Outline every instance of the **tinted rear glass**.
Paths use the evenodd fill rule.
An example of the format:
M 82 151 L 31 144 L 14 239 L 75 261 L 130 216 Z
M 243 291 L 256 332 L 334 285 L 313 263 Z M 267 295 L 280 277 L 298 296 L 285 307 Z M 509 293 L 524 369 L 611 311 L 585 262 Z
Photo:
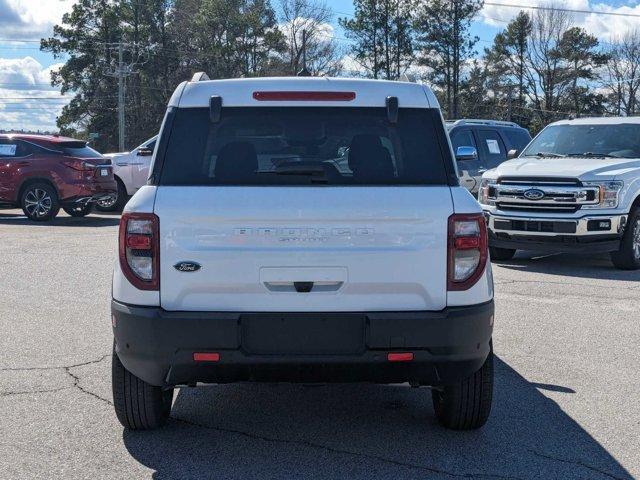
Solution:
M 65 155 L 74 157 L 83 158 L 101 158 L 102 156 L 100 153 L 86 145 L 85 143 L 81 142 L 70 142 L 66 143 L 61 143 L 60 145 Z
M 169 138 L 159 183 L 166 185 L 304 185 L 313 184 L 348 185 L 447 184 L 445 161 L 451 161 L 448 149 L 444 155 L 438 141 L 438 135 L 443 129 L 438 109 L 400 109 L 398 124 L 389 123 L 385 108 L 362 108 L 294 107 L 288 108 L 252 107 L 246 108 L 223 108 L 220 122 L 210 123 L 208 109 L 177 109 Z

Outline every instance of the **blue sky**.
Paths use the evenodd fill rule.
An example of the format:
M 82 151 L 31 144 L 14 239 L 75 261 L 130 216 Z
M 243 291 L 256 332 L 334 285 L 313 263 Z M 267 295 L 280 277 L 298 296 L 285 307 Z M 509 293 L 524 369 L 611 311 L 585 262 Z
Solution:
M 68 99 L 62 98 L 57 90 L 49 86 L 50 73 L 52 69 L 58 68 L 61 60 L 39 50 L 39 38 L 51 35 L 53 25 L 60 22 L 64 12 L 69 11 L 75 0 L 0 0 L 0 129 L 55 130 L 55 119 Z M 640 0 L 565 0 L 561 2 L 552 0 L 485 0 L 490 3 L 516 4 L 526 6 L 549 4 L 571 9 L 640 14 Z M 640 18 L 589 14 L 574 14 L 573 19 L 574 24 L 582 27 L 606 42 L 629 31 L 640 27 Z M 481 39 L 476 48 L 479 53 L 492 43 L 493 37 L 519 12 L 518 8 L 486 4 L 472 25 L 472 33 Z M 348 43 L 343 32 L 337 23 L 337 17 L 353 14 L 353 4 L 351 0 L 325 0 L 326 4 L 337 13 L 332 23 L 334 35 L 346 48 Z M 276 6 L 279 0 L 272 0 Z

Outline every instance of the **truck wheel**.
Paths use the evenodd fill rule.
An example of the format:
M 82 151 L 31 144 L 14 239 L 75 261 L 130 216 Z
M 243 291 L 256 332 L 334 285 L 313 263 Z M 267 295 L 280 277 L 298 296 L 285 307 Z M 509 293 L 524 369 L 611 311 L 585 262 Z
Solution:
M 489 247 L 491 260 L 500 261 L 504 261 L 512 259 L 516 253 L 515 249 L 500 248 L 494 247 Z
M 37 221 L 46 221 L 54 219 L 59 211 L 58 195 L 55 189 L 50 185 L 46 183 L 34 183 L 27 186 L 23 191 L 20 198 L 20 204 L 24 213 L 30 220 Z
M 628 270 L 633 270 L 640 269 L 640 208 L 636 208 L 629 217 L 629 221 L 626 228 L 621 241 L 621 247 L 618 251 L 612 252 L 610 255 L 613 265 L 619 269 Z
M 104 200 L 96 202 L 96 210 L 106 212 L 117 212 L 122 211 L 127 201 L 128 197 L 126 189 L 124 185 L 120 180 L 116 178 L 117 188 L 117 193 L 115 198 L 108 200 Z
M 88 203 L 83 205 L 76 205 L 68 207 L 63 207 L 63 210 L 69 215 L 73 217 L 83 217 L 89 214 L 92 210 L 93 204 Z
M 434 408 L 437 420 L 444 427 L 455 430 L 470 430 L 482 427 L 488 419 L 491 409 L 494 378 L 493 361 L 493 353 L 492 348 L 489 355 L 480 369 L 469 377 L 455 384 L 445 386 L 439 390 L 433 389 L 432 396 Z
M 151 385 L 135 376 L 122 365 L 115 350 L 115 341 L 112 356 L 112 385 L 114 405 L 117 418 L 124 427 L 131 430 L 148 430 L 160 427 L 166 423 L 170 413 L 173 396 L 173 390 Z

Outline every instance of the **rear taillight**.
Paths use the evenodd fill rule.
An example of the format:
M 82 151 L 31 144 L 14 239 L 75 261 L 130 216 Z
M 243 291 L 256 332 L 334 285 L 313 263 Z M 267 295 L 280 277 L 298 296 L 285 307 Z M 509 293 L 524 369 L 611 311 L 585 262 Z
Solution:
M 89 171 L 94 170 L 96 166 L 94 164 L 80 160 L 69 160 L 62 163 L 68 167 L 78 171 Z
M 484 272 L 488 255 L 487 234 L 486 221 L 482 214 L 454 214 L 449 218 L 448 235 L 448 291 L 454 291 L 467 290 L 475 284 Z
M 119 259 L 122 272 L 132 285 L 141 290 L 159 290 L 159 219 L 155 214 L 145 213 L 124 213 L 121 218 L 119 236 Z

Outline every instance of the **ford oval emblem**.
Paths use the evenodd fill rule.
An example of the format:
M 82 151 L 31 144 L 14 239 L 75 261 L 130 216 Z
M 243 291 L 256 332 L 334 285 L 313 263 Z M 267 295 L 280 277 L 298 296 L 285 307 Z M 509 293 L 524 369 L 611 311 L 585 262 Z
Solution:
M 198 271 L 201 267 L 201 265 L 196 262 L 186 261 L 177 262 L 174 266 L 175 269 L 181 272 L 193 272 Z
M 540 200 L 545 197 L 545 192 L 539 189 L 528 189 L 523 193 L 524 197 L 530 200 Z

